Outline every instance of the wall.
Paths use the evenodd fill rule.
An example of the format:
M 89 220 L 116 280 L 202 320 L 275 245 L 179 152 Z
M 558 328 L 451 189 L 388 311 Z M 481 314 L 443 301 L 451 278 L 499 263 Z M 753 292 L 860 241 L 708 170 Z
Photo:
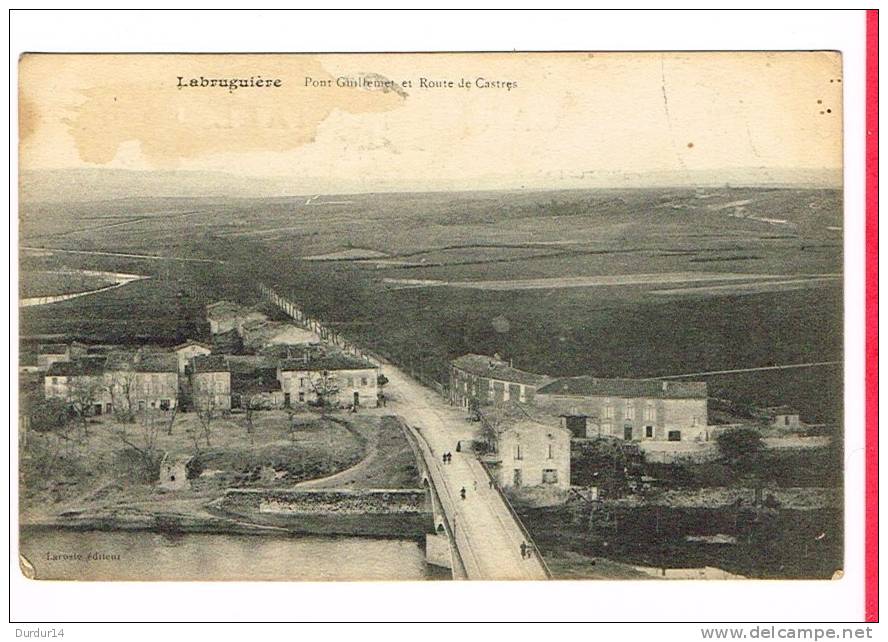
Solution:
M 337 402 L 347 407 L 353 403 L 354 393 L 358 392 L 360 405 L 366 407 L 376 407 L 378 403 L 378 393 L 377 370 L 370 368 L 363 369 L 330 371 L 335 375 L 335 381 L 339 391 L 337 398 Z M 316 401 L 317 395 L 313 389 L 312 382 L 317 380 L 319 373 L 308 371 L 284 371 L 278 370 L 278 378 L 281 384 L 282 393 L 290 393 L 290 404 L 294 405 Z M 300 402 L 299 393 L 303 393 L 305 400 Z
M 497 447 L 500 463 L 497 469 L 498 480 L 501 487 L 510 488 L 516 485 L 515 470 L 521 470 L 520 486 L 549 486 L 565 489 L 570 486 L 570 432 L 560 428 L 539 426 L 525 428 L 513 428 L 506 431 L 500 436 Z M 543 470 L 554 470 L 557 477 L 556 483 L 544 482 Z M 515 458 L 519 451 L 521 459 Z
M 195 406 L 210 403 L 217 409 L 227 410 L 231 408 L 230 385 L 230 372 L 207 372 L 205 373 L 196 373 L 192 376 L 193 384 L 193 402 Z
M 310 533 L 388 536 L 423 536 L 433 528 L 427 492 L 419 489 L 384 489 L 374 490 L 330 489 L 228 489 L 218 507 L 228 513 L 249 518 L 253 522 L 284 527 L 294 531 Z
M 197 345 L 189 345 L 176 351 L 178 363 L 179 374 L 184 375 L 186 366 L 194 356 L 211 354 L 211 350 Z
M 492 379 L 464 371 L 451 365 L 450 377 L 451 403 L 468 408 L 468 400 L 472 398 L 477 399 L 480 404 L 487 404 L 511 401 L 522 403 L 533 403 L 536 392 L 535 386 L 510 382 L 496 379 Z
M 587 437 L 597 437 L 600 425 L 602 436 L 611 436 L 624 439 L 626 427 L 631 428 L 633 440 L 653 439 L 663 441 L 668 440 L 669 430 L 681 430 L 681 441 L 707 439 L 708 412 L 706 399 L 660 399 L 576 396 L 536 394 L 535 405 L 553 416 L 565 414 L 578 414 L 587 415 Z M 647 437 L 646 426 L 653 426 L 653 437 Z

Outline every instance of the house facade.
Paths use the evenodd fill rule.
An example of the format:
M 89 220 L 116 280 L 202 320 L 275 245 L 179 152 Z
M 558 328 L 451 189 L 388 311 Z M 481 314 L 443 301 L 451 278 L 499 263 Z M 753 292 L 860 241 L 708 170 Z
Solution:
M 570 485 L 570 460 L 571 434 L 569 430 L 556 425 L 548 425 L 528 420 L 513 423 L 507 428 L 498 434 L 495 442 L 494 453 L 486 455 L 485 460 L 502 488 L 515 488 L 540 486 L 561 489 L 568 489 Z
M 536 406 L 552 415 L 559 416 L 564 427 L 569 429 L 574 437 L 614 437 L 628 441 L 706 441 L 710 438 L 708 427 L 707 384 L 700 382 L 619 379 L 607 379 L 591 377 L 573 377 L 556 380 L 538 389 L 535 399 Z
M 111 411 L 111 400 L 110 391 L 106 386 L 103 360 L 91 359 L 80 359 L 73 361 L 58 361 L 50 365 L 44 376 L 44 397 L 61 399 L 73 405 L 81 405 L 90 414 L 98 415 Z
M 36 364 L 38 369 L 42 370 L 46 370 L 53 364 L 57 362 L 66 362 L 71 360 L 71 351 L 70 346 L 63 344 L 38 344 L 37 351 Z
M 537 389 L 552 380 L 547 377 L 513 368 L 509 363 L 496 356 L 469 354 L 453 360 L 450 365 L 450 399 L 452 404 L 468 409 L 473 400 L 481 405 L 503 402 L 534 403 Z
M 212 352 L 212 348 L 206 344 L 193 340 L 189 340 L 174 347 L 173 350 L 177 357 L 177 363 L 180 376 L 186 376 L 186 368 L 194 357 L 200 355 L 207 355 Z
M 229 301 L 220 301 L 206 306 L 206 317 L 210 327 L 211 335 L 223 334 L 234 330 L 241 336 L 245 324 L 255 321 L 267 321 L 267 316 L 261 312 Z
M 286 406 L 318 402 L 325 394 L 338 404 L 345 406 L 376 407 L 378 403 L 378 368 L 366 361 L 343 354 L 320 354 L 315 351 L 306 351 L 302 358 L 290 358 L 281 360 L 277 373 Z
M 197 355 L 192 358 L 191 369 L 192 395 L 194 406 L 199 409 L 231 410 L 231 372 L 227 357 L 223 355 Z

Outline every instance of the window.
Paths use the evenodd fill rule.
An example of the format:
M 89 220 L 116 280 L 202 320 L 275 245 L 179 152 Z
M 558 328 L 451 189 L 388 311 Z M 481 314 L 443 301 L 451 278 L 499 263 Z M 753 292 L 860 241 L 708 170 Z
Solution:
M 346 378 L 346 386 L 348 387 L 352 387 L 353 385 L 353 377 L 350 376 Z
M 614 415 L 614 411 L 613 406 L 607 404 L 604 408 L 604 417 L 608 419 L 612 419 Z
M 298 394 L 298 398 L 299 402 L 304 402 L 305 400 L 305 393 L 303 392 L 299 392 Z
M 299 380 L 299 388 L 305 388 L 305 379 L 302 377 L 300 377 Z
M 655 409 L 652 405 L 648 405 L 645 409 L 645 421 L 654 421 L 656 414 Z
M 645 437 L 648 438 L 653 438 L 654 436 L 654 427 L 652 426 L 646 426 L 645 429 Z
M 543 469 L 542 474 L 542 482 L 545 484 L 558 484 L 558 477 L 557 470 L 553 469 Z
M 681 431 L 675 430 L 668 432 L 668 441 L 681 441 Z
M 523 459 L 521 451 L 521 447 L 519 443 L 514 446 L 514 458 L 515 460 L 519 460 Z
M 627 402 L 625 409 L 625 418 L 628 420 L 633 420 L 635 415 L 634 410 L 634 406 Z
M 368 378 L 366 377 L 361 377 L 361 386 L 367 386 L 368 384 Z
M 52 377 L 52 384 L 57 384 L 58 382 L 58 377 Z

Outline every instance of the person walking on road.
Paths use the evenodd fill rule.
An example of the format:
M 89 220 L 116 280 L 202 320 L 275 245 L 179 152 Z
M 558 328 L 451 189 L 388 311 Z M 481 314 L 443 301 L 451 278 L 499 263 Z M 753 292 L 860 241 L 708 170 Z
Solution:
M 464 487 L 462 487 L 460 491 L 460 495 L 462 500 L 465 500 L 466 498 L 466 488 Z
M 447 453 L 443 453 L 442 456 L 442 463 L 446 464 L 448 459 L 448 455 Z
M 478 485 L 477 480 L 473 480 L 473 490 L 477 491 Z
M 526 559 L 527 557 L 527 544 L 523 541 L 520 546 L 520 550 L 522 559 Z

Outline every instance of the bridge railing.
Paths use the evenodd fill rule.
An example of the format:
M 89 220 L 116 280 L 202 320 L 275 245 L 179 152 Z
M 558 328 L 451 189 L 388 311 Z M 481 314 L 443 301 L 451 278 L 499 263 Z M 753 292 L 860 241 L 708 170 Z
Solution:
M 426 467 L 440 502 L 445 515 L 448 519 L 448 527 L 460 553 L 460 557 L 464 567 L 471 566 L 477 579 L 483 577 L 481 566 L 466 534 L 467 520 L 463 519 L 456 521 L 461 515 L 447 485 L 443 480 L 444 475 L 439 463 L 425 439 L 416 427 L 407 425 L 407 430 L 419 448 L 426 463 Z M 464 551 L 468 552 L 468 559 L 463 555 Z M 463 547 L 459 547 L 459 542 L 463 542 Z M 466 568 L 468 576 L 472 577 Z
M 548 579 L 552 579 L 553 575 L 531 535 L 514 509 L 494 475 L 485 462 L 479 459 L 478 462 L 490 481 L 491 487 L 495 489 L 530 547 L 530 552 L 538 561 Z

